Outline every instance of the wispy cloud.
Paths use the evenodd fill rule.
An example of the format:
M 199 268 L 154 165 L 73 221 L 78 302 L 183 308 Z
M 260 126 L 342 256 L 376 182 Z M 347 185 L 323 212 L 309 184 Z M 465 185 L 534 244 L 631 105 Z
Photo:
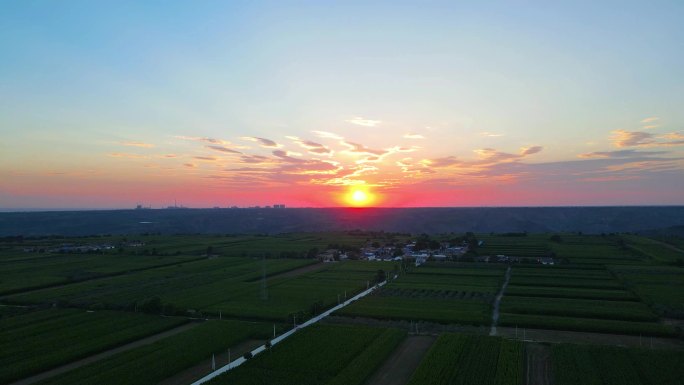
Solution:
M 408 133 L 404 135 L 403 138 L 410 139 L 424 139 L 426 138 L 422 135 L 420 134 Z
M 639 157 L 666 154 L 668 151 L 640 151 L 632 149 L 627 150 L 606 151 L 598 152 L 594 152 L 579 154 L 578 157 L 587 159 L 594 158 L 622 158 Z
M 504 136 L 504 134 L 496 133 L 485 132 L 481 132 L 480 134 L 481 136 L 490 137 L 500 137 Z
M 301 139 L 295 136 L 287 136 L 287 138 L 298 144 L 300 146 L 306 149 L 309 153 L 317 155 L 321 155 L 332 156 L 333 152 L 331 149 L 319 143 L 311 141 Z
M 223 152 L 225 153 L 242 154 L 242 152 L 228 148 L 224 146 L 216 145 L 207 145 L 206 147 L 213 150 Z
M 652 133 L 642 132 L 637 131 L 633 132 L 622 130 L 616 130 L 611 133 L 613 134 L 612 139 L 615 146 L 620 148 L 629 147 L 661 147 L 680 146 L 684 145 L 684 136 L 679 133 L 671 133 L 658 136 Z M 660 141 L 656 139 L 666 139 Z
M 255 137 L 243 136 L 245 137 L 241 137 L 241 139 L 249 141 L 256 142 L 262 147 L 267 148 L 281 148 L 282 146 L 274 141 L 269 139 L 259 137 Z
M 119 142 L 119 144 L 126 146 L 135 147 L 148 148 L 152 148 L 156 146 L 153 144 L 135 141 L 123 141 L 125 142 Z
M 368 127 L 373 127 L 377 126 L 382 123 L 381 121 L 377 120 L 368 119 L 361 117 L 354 117 L 354 118 L 347 120 L 346 121 L 346 122 L 357 125 Z
M 218 159 L 214 157 L 204 156 L 194 156 L 193 159 L 195 159 L 203 161 L 215 161 Z
M 123 153 L 116 152 L 108 154 L 108 156 L 113 157 L 119 158 L 140 159 L 145 159 L 149 158 L 149 156 L 137 154 L 127 153 Z
M 311 132 L 321 138 L 333 139 L 338 140 L 342 140 L 345 139 L 341 136 L 337 134 L 329 132 L 315 130 Z
M 657 117 L 653 116 L 655 117 L 650 117 L 642 119 L 641 122 L 642 123 L 650 123 L 655 122 L 659 120 L 659 117 Z

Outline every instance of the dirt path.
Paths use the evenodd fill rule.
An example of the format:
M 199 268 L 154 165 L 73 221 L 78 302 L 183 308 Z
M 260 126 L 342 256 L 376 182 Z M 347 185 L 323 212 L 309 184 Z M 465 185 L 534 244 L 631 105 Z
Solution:
M 500 336 L 515 339 L 537 342 L 568 343 L 583 343 L 599 345 L 605 345 L 629 347 L 640 347 L 658 349 L 684 349 L 684 342 L 673 338 L 643 337 L 628 335 L 608 334 L 570 331 L 518 328 L 506 327 L 498 327 L 498 333 Z
M 372 385 L 402 385 L 407 384 L 416 368 L 417 368 L 425 354 L 437 338 L 433 336 L 408 336 L 387 359 L 366 384 Z
M 211 357 L 208 357 L 204 362 L 182 371 L 172 377 L 160 382 L 158 385 L 187 385 L 199 379 L 208 374 L 212 371 Z M 215 360 L 216 368 L 219 368 L 240 357 L 245 353 L 253 350 L 259 346 L 264 344 L 266 341 L 256 340 L 248 340 L 240 344 L 230 348 L 230 362 L 228 351 L 215 356 Z
M 550 347 L 542 344 L 534 343 L 528 343 L 525 350 L 526 356 L 525 380 L 526 385 L 552 385 L 551 364 L 551 351 Z
M 511 273 L 511 267 L 509 266 L 506 271 L 504 281 L 500 290 L 496 297 L 494 304 L 492 316 L 492 323 L 489 335 L 494 337 L 497 333 L 497 326 L 499 315 L 500 303 L 510 279 Z
M 192 322 L 166 331 L 153 335 L 147 337 L 88 357 L 63 365 L 42 373 L 15 382 L 9 385 L 29 385 L 55 376 L 78 368 L 128 350 L 153 343 L 164 338 L 177 334 L 197 326 L 200 323 Z

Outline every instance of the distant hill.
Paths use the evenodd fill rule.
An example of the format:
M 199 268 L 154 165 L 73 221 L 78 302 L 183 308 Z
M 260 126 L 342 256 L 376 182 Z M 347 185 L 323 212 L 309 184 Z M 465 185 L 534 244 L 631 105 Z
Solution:
M 565 207 L 519 208 L 336 208 L 311 209 L 307 208 L 251 209 L 186 209 L 26 212 L 0 213 L 0 236 L 127 234 L 133 234 L 149 232 L 166 234 L 213 233 L 270 233 L 351 230 L 356 229 L 419 233 L 466 232 L 573 232 L 580 231 L 585 233 L 640 232 L 684 226 L 684 206 L 668 207 Z

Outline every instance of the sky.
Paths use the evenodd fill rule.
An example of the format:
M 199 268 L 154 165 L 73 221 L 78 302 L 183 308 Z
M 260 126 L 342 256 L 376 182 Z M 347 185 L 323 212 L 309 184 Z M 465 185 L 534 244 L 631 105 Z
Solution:
M 240 206 L 283 204 L 294 207 L 379 206 L 392 207 L 483 206 L 684 205 L 684 2 L 680 1 L 413 1 L 227 1 L 64 1 L 0 0 L 0 209 L 131 208 L 138 204 L 157 208 L 177 204 L 189 207 Z

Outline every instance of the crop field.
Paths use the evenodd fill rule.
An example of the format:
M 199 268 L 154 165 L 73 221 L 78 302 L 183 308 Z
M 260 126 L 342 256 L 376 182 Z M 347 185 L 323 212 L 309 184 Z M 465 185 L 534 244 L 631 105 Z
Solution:
M 410 384 L 523 384 L 525 342 L 480 335 L 492 325 L 536 329 L 550 341 L 565 342 L 572 334 L 564 331 L 584 332 L 582 341 L 636 344 L 640 336 L 663 337 L 668 346 L 681 346 L 682 329 L 673 318 L 684 319 L 684 267 L 679 266 L 679 250 L 667 243 L 635 235 L 523 234 L 480 235 L 483 245 L 463 255 L 417 266 L 410 261 L 344 261 L 324 264 L 312 257 L 329 248 L 350 250 L 353 257 L 378 249 L 386 256 L 398 251 L 391 247 L 414 240 L 406 235 L 354 231 L 345 233 L 320 233 L 274 235 L 154 235 L 19 239 L 0 242 L 0 383 L 10 383 L 140 340 L 145 342 L 44 380 L 41 384 L 147 384 L 174 379 L 209 363 L 212 356 L 272 338 L 275 324 L 278 334 L 359 293 L 386 276 L 389 280 L 383 287 L 337 311 L 334 325 L 322 323 L 306 328 L 216 380 L 213 384 L 295 384 L 360 385 L 380 377 L 377 369 L 393 364 L 385 360 L 403 353 L 406 331 L 360 325 L 408 325 L 410 321 L 428 323 L 424 330 L 440 334 L 411 377 Z M 561 345 L 545 347 L 539 359 L 565 371 L 556 373 L 555 384 L 675 384 L 682 368 L 682 352 L 663 352 L 590 346 Z M 54 251 L 66 245 L 115 245 L 96 252 Z M 475 258 L 489 254 L 521 257 L 505 260 Z M 462 243 L 455 234 L 441 234 L 432 238 Z M 467 329 L 478 335 L 445 334 L 446 330 Z M 511 275 L 500 302 L 496 299 L 509 270 Z M 451 252 L 438 241 L 433 253 Z M 541 265 L 541 258 L 552 257 L 555 265 Z M 422 353 L 412 356 L 414 366 L 421 359 Z M 500 317 L 492 317 L 496 305 Z
M 674 264 L 678 262 L 684 265 L 684 252 L 677 248 L 656 240 L 638 236 L 626 235 L 625 239 L 629 247 L 646 256 L 658 262 L 669 264 Z
M 405 337 L 405 332 L 399 330 L 353 326 L 315 325 L 298 332 L 291 338 L 275 346 L 269 351 L 261 354 L 240 367 L 216 378 L 208 383 L 213 385 L 226 384 L 260 384 L 264 383 L 276 385 L 316 385 L 320 384 L 333 385 L 362 385 Z
M 384 319 L 423 320 L 447 324 L 451 323 L 479 325 L 487 325 L 491 317 L 491 303 L 503 280 L 504 268 L 471 268 L 460 266 L 445 265 L 444 267 L 432 267 L 418 268 L 390 283 L 372 295 L 358 301 L 335 313 L 348 316 Z
M 176 264 L 199 258 L 198 256 L 177 255 L 171 256 L 149 255 L 121 255 L 108 253 L 106 254 L 85 254 L 81 255 L 65 254 L 49 254 L 36 258 L 12 259 L 8 260 L 0 259 L 0 294 L 6 294 L 55 285 L 69 283 L 131 271 Z
M 559 344 L 552 347 L 552 371 L 554 375 L 554 381 L 556 385 L 574 385 L 578 384 L 597 385 L 680 385 L 684 376 L 684 352 L 680 351 L 656 350 L 650 350 L 635 348 L 624 348 L 600 346 Z
M 175 374 L 204 360 L 209 361 L 212 355 L 224 352 L 229 348 L 248 339 L 267 339 L 272 337 L 273 325 L 264 323 L 213 320 L 209 321 L 176 335 L 165 338 L 154 343 L 123 352 L 52 378 L 38 383 L 41 384 L 62 384 L 66 385 L 99 383 L 106 384 L 118 383 L 131 385 L 138 384 L 142 385 L 157 383 Z
M 494 337 L 477 336 L 454 334 L 442 334 L 429 351 L 416 370 L 408 385 L 467 384 L 500 385 L 520 385 L 524 384 L 523 371 L 523 344 L 518 341 L 512 341 Z
M 373 281 L 378 265 L 352 261 L 327 265 L 321 270 L 293 277 L 275 277 L 266 279 L 266 287 L 262 286 L 262 274 L 271 275 L 312 264 L 314 260 L 292 259 L 261 259 L 220 257 L 134 273 L 126 275 L 73 284 L 48 291 L 14 295 L 5 299 L 11 303 L 59 303 L 79 307 L 135 310 L 154 306 L 156 310 L 171 314 L 178 314 L 190 311 L 217 315 L 224 314 L 247 319 L 260 319 L 284 322 L 296 314 L 298 318 L 308 317 L 338 302 L 345 294 L 349 297 L 367 287 L 369 281 Z
M 625 284 L 628 287 L 634 291 L 644 302 L 648 304 L 659 314 L 674 318 L 684 319 L 684 268 L 678 267 L 664 267 L 660 266 L 646 267 L 629 267 L 621 266 L 611 268 Z
M 157 316 L 106 311 L 90 312 L 74 309 L 51 309 L 0 319 L 0 383 L 7 383 L 98 352 L 183 324 L 187 320 L 176 318 L 164 318 Z
M 631 291 L 607 269 L 594 267 L 586 269 L 549 267 L 545 266 L 531 267 L 516 267 L 513 268 L 512 277 L 501 304 L 501 316 L 500 321 L 501 325 L 539 328 L 624 334 L 662 335 L 669 336 L 674 335 L 674 329 L 658 323 L 659 317 L 651 308 Z M 621 266 L 626 271 L 644 271 L 644 269 Z

